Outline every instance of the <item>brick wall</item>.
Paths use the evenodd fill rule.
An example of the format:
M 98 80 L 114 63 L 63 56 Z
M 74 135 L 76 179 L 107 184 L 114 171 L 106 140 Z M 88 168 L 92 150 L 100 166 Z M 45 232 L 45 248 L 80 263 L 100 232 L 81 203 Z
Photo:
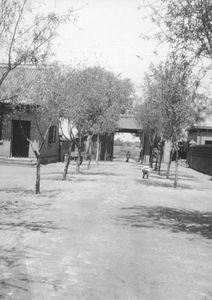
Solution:
M 191 168 L 206 174 L 212 175 L 212 145 L 198 145 L 190 147 L 187 160 L 189 165 Z

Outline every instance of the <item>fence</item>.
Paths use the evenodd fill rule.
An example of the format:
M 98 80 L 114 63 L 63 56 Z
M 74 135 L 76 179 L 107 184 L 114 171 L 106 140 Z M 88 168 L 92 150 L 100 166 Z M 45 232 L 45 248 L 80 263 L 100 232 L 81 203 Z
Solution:
M 197 145 L 189 148 L 189 150 L 187 160 L 188 164 L 191 168 L 206 174 L 212 175 L 212 145 Z

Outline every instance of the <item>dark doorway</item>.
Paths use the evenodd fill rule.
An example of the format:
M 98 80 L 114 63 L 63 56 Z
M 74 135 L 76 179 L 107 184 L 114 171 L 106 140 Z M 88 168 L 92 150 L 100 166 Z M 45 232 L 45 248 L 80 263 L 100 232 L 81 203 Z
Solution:
M 13 120 L 13 131 L 12 150 L 12 156 L 15 157 L 28 157 L 29 151 L 29 142 L 27 141 L 27 137 L 29 140 L 30 136 L 30 128 L 31 122 L 29 121 L 25 121 Z

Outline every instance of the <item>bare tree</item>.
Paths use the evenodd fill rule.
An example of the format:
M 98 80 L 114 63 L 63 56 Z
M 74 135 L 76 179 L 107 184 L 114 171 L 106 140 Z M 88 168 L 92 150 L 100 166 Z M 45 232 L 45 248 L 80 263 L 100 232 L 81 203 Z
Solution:
M 90 133 L 97 134 L 97 153 L 99 153 L 99 135 L 107 132 L 108 133 L 114 131 L 119 114 L 132 105 L 133 87 L 130 81 L 125 79 L 123 80 L 119 78 L 114 74 L 100 67 L 91 67 L 81 70 L 69 70 L 66 75 L 66 97 L 64 101 L 61 105 L 61 116 L 69 121 L 69 133 L 67 138 L 76 145 L 78 152 L 77 171 L 80 167 L 81 145 L 82 138 Z M 64 175 L 67 171 L 67 165 L 66 165 Z M 67 159 L 67 164 L 69 163 L 70 159 Z
M 166 62 L 157 66 L 152 66 L 145 82 L 144 86 L 145 104 L 149 110 L 145 110 L 145 114 L 149 112 L 144 119 L 147 123 L 146 127 L 149 128 L 150 132 L 158 133 L 163 139 L 171 141 L 172 149 L 171 148 L 170 159 L 167 171 L 167 178 L 169 177 L 170 167 L 173 153 L 176 152 L 176 163 L 174 187 L 177 186 L 178 162 L 178 143 L 183 135 L 183 131 L 191 124 L 195 121 L 196 114 L 193 103 L 192 92 L 190 89 L 189 80 L 190 69 L 187 64 L 184 64 L 183 61 L 173 60 L 169 60 Z
M 135 98 L 133 85 L 130 80 L 126 79 L 122 79 L 109 72 L 105 72 L 102 82 L 102 86 L 100 92 L 100 99 L 101 113 L 98 118 L 93 128 L 94 132 L 97 136 L 97 144 L 96 161 L 98 164 L 100 152 L 100 135 L 108 135 L 112 134 L 115 130 L 117 125 L 117 121 L 119 120 L 121 114 L 129 112 L 132 108 L 134 98 Z
M 64 134 L 67 140 L 69 140 L 71 144 L 75 144 L 78 152 L 77 165 L 77 172 L 81 171 L 80 170 L 81 159 L 82 153 L 82 140 L 84 136 L 88 135 L 92 128 L 100 112 L 99 108 L 98 87 L 98 81 L 94 79 L 97 74 L 97 70 L 92 68 L 88 68 L 83 70 L 67 70 L 66 74 L 66 78 L 64 87 L 66 94 L 61 103 L 61 117 L 67 121 L 68 129 L 68 134 Z M 65 168 L 63 178 L 65 180 L 67 172 L 71 153 L 69 152 L 68 154 Z M 63 128 L 61 125 L 61 131 Z
M 27 112 L 32 115 L 32 120 L 33 128 L 35 132 L 39 142 L 36 142 L 30 138 L 26 136 L 25 137 L 29 143 L 34 154 L 36 158 L 36 176 L 35 193 L 38 194 L 40 193 L 40 170 L 41 166 L 42 152 L 49 142 L 49 138 L 51 129 L 54 130 L 53 137 L 54 135 L 54 142 L 56 142 L 57 137 L 58 133 L 59 121 L 58 123 L 59 115 L 59 107 L 60 99 L 63 95 L 63 91 L 60 73 L 60 68 L 57 66 L 39 69 L 36 70 L 36 75 L 35 79 L 28 89 L 20 96 L 15 98 L 13 102 L 13 117 L 15 116 L 19 118 L 21 128 L 21 121 Z M 24 130 L 22 130 L 23 136 L 24 134 Z
M 189 53 L 189 56 L 196 58 L 204 57 L 212 59 L 212 2 L 209 0 L 181 0 L 177 1 L 173 0 L 158 0 L 160 1 L 145 0 L 146 8 L 150 9 L 150 18 L 157 26 L 157 28 L 153 35 L 154 39 L 156 37 L 163 41 L 167 42 L 171 45 L 173 52 L 179 51 L 185 54 Z
M 1 101 L 5 100 L 1 93 L 2 86 L 9 73 L 20 65 L 26 63 L 35 64 L 44 62 L 50 53 L 52 40 L 56 37 L 59 25 L 69 20 L 73 16 L 73 12 L 70 8 L 66 15 L 59 16 L 54 13 L 50 13 L 46 15 L 33 14 L 28 0 L 0 0 L 0 41 L 1 47 L 0 52 L 2 59 L 5 63 L 1 66 L 0 79 L 0 99 Z

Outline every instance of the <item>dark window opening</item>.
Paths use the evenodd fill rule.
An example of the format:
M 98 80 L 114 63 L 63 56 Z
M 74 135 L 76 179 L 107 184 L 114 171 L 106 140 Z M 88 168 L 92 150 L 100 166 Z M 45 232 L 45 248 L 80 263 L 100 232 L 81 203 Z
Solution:
M 56 141 L 56 126 L 54 125 L 50 127 L 49 130 L 49 135 L 48 142 L 49 144 L 57 142 Z
M 206 140 L 205 143 L 205 145 L 210 145 L 208 144 L 212 145 L 212 140 Z

